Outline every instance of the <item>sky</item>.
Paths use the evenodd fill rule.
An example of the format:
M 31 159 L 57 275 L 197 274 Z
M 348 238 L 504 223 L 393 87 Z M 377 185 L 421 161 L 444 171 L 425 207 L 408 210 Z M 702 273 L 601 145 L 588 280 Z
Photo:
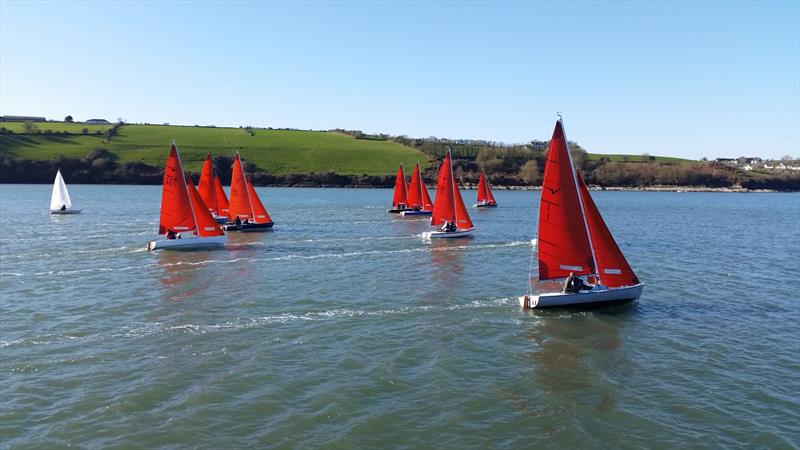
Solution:
M 299 2 L 41 2 L 0 0 L 0 115 L 33 115 L 56 119 L 122 118 L 127 122 L 331 129 L 342 128 L 409 136 L 478 139 L 517 143 L 550 138 L 557 111 L 562 113 L 568 138 L 594 153 L 651 154 L 695 159 L 739 156 L 800 157 L 800 1 L 770 2 Z

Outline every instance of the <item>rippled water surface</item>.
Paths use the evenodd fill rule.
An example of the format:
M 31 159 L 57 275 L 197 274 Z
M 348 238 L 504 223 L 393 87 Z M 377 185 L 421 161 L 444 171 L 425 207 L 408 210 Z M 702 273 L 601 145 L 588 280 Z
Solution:
M 800 437 L 800 313 L 796 279 L 800 265 L 800 194 L 594 193 L 596 201 L 634 269 L 646 284 L 643 298 L 633 306 L 585 312 L 523 312 L 514 299 L 526 289 L 539 192 L 496 192 L 499 209 L 470 212 L 478 229 L 475 239 L 426 243 L 418 235 L 429 229 L 426 220 L 408 220 L 384 213 L 391 191 L 258 188 L 276 224 L 274 232 L 232 236 L 225 251 L 152 253 L 143 250 L 156 229 L 160 187 L 71 186 L 71 195 L 82 216 L 48 216 L 50 186 L 2 185 L 0 189 L 0 445 L 4 448 L 72 446 L 100 448 L 115 446 L 221 448 L 265 447 L 300 448 L 409 448 L 744 447 L 797 448 Z

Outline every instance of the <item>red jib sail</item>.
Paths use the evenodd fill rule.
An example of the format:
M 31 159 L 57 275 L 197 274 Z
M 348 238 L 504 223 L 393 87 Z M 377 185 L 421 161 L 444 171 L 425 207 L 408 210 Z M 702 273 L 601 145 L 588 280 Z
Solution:
M 610 287 L 628 286 L 638 284 L 639 280 L 631 268 L 615 241 L 588 191 L 582 176 L 578 173 L 579 186 L 590 235 L 594 250 L 601 284 Z
M 404 174 L 402 163 L 398 170 L 395 183 L 392 207 L 397 208 L 401 204 L 408 205 L 407 192 L 407 183 Z
M 538 250 L 539 278 L 543 280 L 567 277 L 571 271 L 579 275 L 595 273 L 595 265 L 583 215 L 575 175 L 575 169 L 568 148 L 561 120 L 556 123 L 546 158 L 545 169 L 539 211 Z
M 453 179 L 453 191 L 455 208 L 456 222 L 457 227 L 461 229 L 466 229 L 474 227 L 472 223 L 465 205 L 459 190 L 458 185 L 455 179 Z
M 454 186 L 454 181 L 451 169 L 451 159 L 449 150 L 446 156 L 440 167 L 438 177 L 435 201 L 430 224 L 434 226 L 442 225 L 446 222 L 454 223 L 456 218 L 453 192 Z
M 222 186 L 221 182 L 219 178 L 215 172 L 214 177 L 214 184 L 216 193 L 217 209 L 217 215 L 222 216 L 228 216 L 229 208 L 229 204 L 228 199 Z
M 159 224 L 159 234 L 165 234 L 170 230 L 176 233 L 195 229 L 195 222 L 192 212 L 192 208 L 178 151 L 174 143 L 170 149 L 165 168 L 162 184 L 162 197 Z
M 252 181 L 248 179 L 247 182 L 247 186 L 249 195 L 253 209 L 253 215 L 255 215 L 251 218 L 256 224 L 268 223 L 272 222 L 272 221 L 269 215 L 259 197 L 253 188 Z
M 197 188 L 200 195 L 210 211 L 214 214 L 219 214 L 218 210 L 216 186 L 214 184 L 214 177 L 215 177 L 211 159 L 211 154 L 208 153 L 202 168 L 199 182 Z
M 422 211 L 432 211 L 434 207 L 428 192 L 422 176 L 420 176 L 420 190 L 422 194 Z
M 419 163 L 416 163 L 408 191 L 408 197 L 409 207 L 414 208 L 418 208 L 424 211 L 430 211 L 434 208 L 421 175 L 420 170 Z
M 497 204 L 492 194 L 489 182 L 485 175 L 486 174 L 482 171 L 480 176 L 479 181 L 477 192 L 477 202 L 492 205 Z
M 246 180 L 238 151 L 235 156 L 232 169 L 230 198 L 228 216 L 231 221 L 238 217 L 243 220 L 252 218 L 252 212 L 253 212 Z
M 203 237 L 214 236 L 219 236 L 224 234 L 222 230 L 216 222 L 210 212 L 208 207 L 203 200 L 202 197 L 194 186 L 190 178 L 187 178 L 187 184 L 190 198 L 197 226 L 196 227 L 198 235 Z

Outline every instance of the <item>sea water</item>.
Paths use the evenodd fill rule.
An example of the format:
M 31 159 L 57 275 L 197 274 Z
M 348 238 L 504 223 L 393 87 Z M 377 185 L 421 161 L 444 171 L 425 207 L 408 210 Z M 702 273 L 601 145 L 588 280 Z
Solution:
M 158 228 L 159 186 L 69 186 L 78 216 L 48 216 L 50 185 L 2 185 L 0 191 L 0 444 L 1 448 L 106 447 L 217 448 L 277 447 L 286 448 L 703 448 L 730 447 L 797 448 L 800 441 L 800 280 L 800 194 L 594 192 L 596 202 L 625 255 L 646 287 L 639 303 L 586 312 L 520 310 L 516 297 L 526 292 L 531 269 L 531 239 L 535 237 L 539 192 L 496 192 L 499 208 L 469 211 L 477 228 L 474 239 L 426 242 L 419 236 L 429 229 L 427 218 L 403 218 L 386 213 L 391 190 L 257 188 L 275 223 L 274 232 L 230 235 L 225 250 L 190 252 L 146 252 L 145 246 Z M 474 201 L 474 192 L 463 192 L 467 204 Z

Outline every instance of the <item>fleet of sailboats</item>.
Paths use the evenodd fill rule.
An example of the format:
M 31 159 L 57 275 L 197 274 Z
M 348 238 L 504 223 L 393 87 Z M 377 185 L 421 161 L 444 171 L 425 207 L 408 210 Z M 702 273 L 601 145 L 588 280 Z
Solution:
M 535 279 L 530 280 L 528 294 L 519 298 L 522 308 L 583 307 L 634 301 L 641 296 L 643 286 L 625 258 L 595 204 L 583 178 L 574 166 L 560 116 L 555 127 L 546 159 L 539 211 L 537 232 L 538 282 L 544 282 L 546 292 L 534 293 Z M 226 231 L 264 231 L 273 227 L 272 220 L 244 170 L 239 152 L 234 156 L 229 200 L 213 167 L 211 153 L 205 159 L 197 188 L 184 171 L 175 141 L 170 148 L 164 171 L 158 233 L 159 238 L 148 243 L 147 250 L 177 249 L 184 250 L 223 246 L 227 240 Z M 431 215 L 430 225 L 440 229 L 422 234 L 427 238 L 454 238 L 471 236 L 476 229 L 470 218 L 453 173 L 451 152 L 449 148 L 438 172 L 435 202 L 431 201 L 417 162 L 409 184 L 406 180 L 403 165 L 398 168 L 390 212 L 404 215 Z M 50 207 L 50 214 L 74 214 L 81 211 L 74 209 L 63 178 L 59 169 L 54 182 Z M 482 170 L 479 178 L 476 207 L 497 207 L 488 178 Z M 557 281 L 564 280 L 563 289 L 553 289 Z
M 50 209 L 50 214 L 76 214 L 80 213 L 80 210 L 74 209 L 65 183 L 60 171 L 58 170 L 55 178 L 51 196 Z
M 273 222 L 252 185 L 245 175 L 238 151 L 235 156 L 232 169 L 230 199 L 228 206 L 228 222 L 224 227 L 225 231 L 258 232 L 265 231 L 273 227 Z
M 147 250 L 178 249 L 183 250 L 221 246 L 228 240 L 223 231 L 214 219 L 200 195 L 184 172 L 176 144 L 172 143 L 166 163 L 162 184 L 162 196 L 158 234 L 161 238 L 148 243 Z
M 538 228 L 538 277 L 539 281 L 556 280 L 565 280 L 564 289 L 533 295 L 533 281 L 529 282 L 529 294 L 519 298 L 522 308 L 536 308 L 576 306 L 582 307 L 633 301 L 640 297 L 643 287 L 614 240 L 572 160 L 562 121 L 560 117 L 556 124 L 547 155 L 539 209 Z
M 408 209 L 399 213 L 403 216 L 431 215 L 433 210 L 433 203 L 430 197 L 421 174 L 420 169 L 419 162 L 417 162 L 410 182 L 407 191 Z

